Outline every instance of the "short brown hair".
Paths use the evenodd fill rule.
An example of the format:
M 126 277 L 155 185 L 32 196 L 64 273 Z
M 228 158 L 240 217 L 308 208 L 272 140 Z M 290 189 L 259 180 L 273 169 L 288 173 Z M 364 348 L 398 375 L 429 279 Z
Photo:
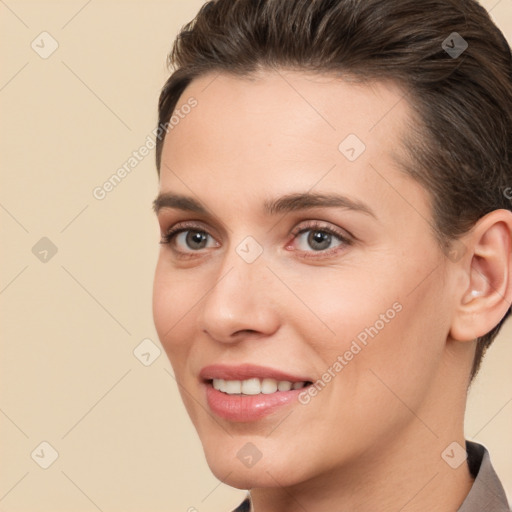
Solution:
M 162 90 L 159 101 L 159 127 L 167 125 L 182 93 L 193 79 L 210 72 L 222 72 L 238 76 L 248 76 L 260 69 L 288 68 L 328 74 L 346 74 L 366 80 L 391 80 L 404 87 L 410 103 L 421 120 L 404 142 L 410 160 L 404 170 L 423 185 L 431 195 L 435 233 L 443 249 L 448 253 L 453 242 L 472 227 L 479 218 L 496 209 L 512 209 L 510 200 L 504 192 L 512 183 L 512 58 L 509 45 L 484 8 L 473 0 L 218 0 L 205 3 L 195 18 L 181 29 L 169 56 L 169 63 L 174 69 Z M 478 339 L 471 375 L 471 381 L 478 371 L 484 354 L 510 313 L 510 307 L 503 319 L 488 333 Z M 158 138 L 156 149 L 157 168 L 160 173 L 163 138 Z M 461 54 L 449 52 L 450 48 L 462 50 L 467 47 Z

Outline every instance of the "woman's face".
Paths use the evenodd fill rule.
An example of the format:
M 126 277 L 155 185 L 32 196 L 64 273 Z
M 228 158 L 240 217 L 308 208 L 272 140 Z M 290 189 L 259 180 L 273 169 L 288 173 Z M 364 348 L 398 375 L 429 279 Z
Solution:
M 440 392 L 435 380 L 445 356 L 445 342 L 450 329 L 449 272 L 429 226 L 432 216 L 427 191 L 399 170 L 395 156 L 403 153 L 401 139 L 411 112 L 399 89 L 382 83 L 369 85 L 285 71 L 263 72 L 254 80 L 218 75 L 204 76 L 192 82 L 181 97 L 163 149 L 157 217 L 163 236 L 175 227 L 181 230 L 161 246 L 155 277 L 153 305 L 156 329 L 174 370 L 185 406 L 198 432 L 211 470 L 228 484 L 240 488 L 297 484 L 337 468 L 352 467 L 374 458 L 385 449 L 399 449 L 401 439 L 419 436 L 436 441 L 428 427 L 439 422 L 432 392 Z

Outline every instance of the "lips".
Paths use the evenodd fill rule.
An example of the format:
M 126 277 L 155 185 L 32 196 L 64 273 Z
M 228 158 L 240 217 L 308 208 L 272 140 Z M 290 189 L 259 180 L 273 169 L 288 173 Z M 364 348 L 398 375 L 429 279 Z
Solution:
M 210 381 L 214 379 L 235 380 L 245 380 L 253 378 L 267 378 L 274 379 L 278 381 L 303 382 L 311 382 L 313 378 L 303 375 L 295 375 L 267 367 L 249 364 L 245 364 L 236 366 L 222 365 L 210 365 L 203 368 L 199 374 L 200 378 L 204 381 Z
M 224 419 L 234 422 L 249 422 L 259 420 L 273 413 L 284 410 L 288 406 L 298 403 L 298 396 L 303 389 L 294 389 L 294 384 L 300 385 L 311 384 L 312 378 L 301 375 L 296 375 L 266 367 L 247 364 L 237 366 L 219 365 L 213 365 L 205 367 L 200 371 L 206 401 L 211 412 Z M 233 384 L 237 381 L 246 383 L 250 380 L 260 379 L 261 381 L 270 380 L 289 383 L 284 389 L 269 393 L 245 394 L 243 384 L 241 389 L 242 393 L 234 392 L 229 393 L 220 389 L 227 382 Z M 222 382 L 222 386 L 217 385 Z

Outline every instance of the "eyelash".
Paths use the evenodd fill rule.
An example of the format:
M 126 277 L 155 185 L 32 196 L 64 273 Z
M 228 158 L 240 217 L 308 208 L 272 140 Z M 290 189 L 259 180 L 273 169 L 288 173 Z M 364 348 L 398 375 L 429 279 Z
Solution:
M 305 232 L 312 231 L 318 231 L 329 235 L 338 239 L 342 244 L 329 249 L 317 251 L 298 251 L 303 253 L 302 258 L 319 258 L 331 256 L 348 246 L 352 245 L 354 241 L 342 232 L 327 226 L 318 221 L 308 221 L 295 229 L 291 233 L 294 237 L 293 241 L 300 235 Z M 211 236 L 208 232 L 199 225 L 188 222 L 183 222 L 171 228 L 167 232 L 163 234 L 160 244 L 165 245 L 170 245 L 179 233 L 190 231 L 194 231 Z M 183 252 L 173 248 L 173 251 L 178 254 L 180 258 L 195 258 L 200 251 Z M 319 254 L 317 256 L 310 253 Z

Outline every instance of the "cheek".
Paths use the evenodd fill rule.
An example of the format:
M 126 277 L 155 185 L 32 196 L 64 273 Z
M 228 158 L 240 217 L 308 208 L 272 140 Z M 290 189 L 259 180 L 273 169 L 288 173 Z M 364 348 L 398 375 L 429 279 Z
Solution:
M 391 272 L 369 272 L 368 266 L 364 275 L 348 272 L 343 274 L 343 279 L 330 279 L 328 287 L 308 286 L 308 304 L 318 318 L 310 318 L 309 327 L 304 323 L 312 347 L 325 366 L 322 371 L 330 370 L 343 377 L 335 379 L 342 393 L 360 398 L 362 403 L 368 403 L 363 398 L 367 395 L 375 396 L 375 385 L 382 390 L 381 398 L 393 399 L 393 394 L 386 387 L 385 382 L 396 392 L 400 391 L 415 401 L 423 394 L 434 377 L 442 356 L 449 323 L 441 276 L 435 273 L 418 286 L 419 274 L 417 266 L 410 265 Z
M 153 320 L 160 340 L 174 368 L 177 357 L 187 353 L 190 337 L 187 333 L 187 322 L 197 300 L 193 295 L 192 287 L 178 279 L 175 273 L 171 272 L 159 261 L 156 268 L 153 289 Z
M 359 355 L 355 379 L 356 385 L 355 394 L 374 398 L 376 409 L 383 410 L 390 406 L 405 410 L 401 403 L 405 403 L 413 410 L 417 410 L 421 407 L 435 380 L 442 361 L 449 324 L 448 308 L 445 303 L 442 284 L 435 276 L 431 276 L 432 280 L 411 292 L 411 281 L 405 279 L 401 286 L 389 298 L 389 302 L 395 299 L 396 311 L 386 309 L 389 305 L 385 300 L 368 321 L 372 326 L 365 326 L 363 333 L 368 334 L 367 343 Z
M 381 337 L 401 314 L 402 306 L 400 302 L 401 288 L 400 281 L 379 267 L 375 272 L 366 264 L 363 271 L 354 265 L 341 268 L 334 268 L 327 272 L 312 272 L 308 279 L 294 283 L 294 290 L 299 297 L 303 298 L 310 312 L 305 311 L 301 303 L 296 306 L 303 313 L 301 322 L 304 336 L 316 351 L 332 359 L 350 349 L 352 341 L 358 340 L 362 347 L 377 335 Z
M 338 307 L 323 311 L 324 317 L 337 333 L 328 345 L 317 344 L 315 350 L 322 355 L 322 362 L 336 375 L 311 402 L 311 407 L 321 407 L 322 415 L 317 422 L 314 418 L 310 423 L 327 438 L 332 425 L 339 425 L 340 441 L 332 441 L 330 447 L 334 454 L 347 449 L 342 440 L 349 438 L 353 440 L 353 448 L 356 452 L 367 444 L 392 437 L 415 418 L 411 410 L 419 412 L 423 408 L 442 359 L 447 319 L 442 319 L 443 306 L 439 283 L 433 281 L 432 285 L 411 293 L 409 284 L 405 278 L 402 284 L 396 280 L 383 289 L 389 292 L 378 298 L 360 300 L 357 294 L 352 297 L 352 301 L 339 300 Z M 429 415 L 421 413 L 422 418 L 430 424 Z M 375 286 L 384 284 L 373 281 Z M 324 377 L 331 378 L 328 372 Z

